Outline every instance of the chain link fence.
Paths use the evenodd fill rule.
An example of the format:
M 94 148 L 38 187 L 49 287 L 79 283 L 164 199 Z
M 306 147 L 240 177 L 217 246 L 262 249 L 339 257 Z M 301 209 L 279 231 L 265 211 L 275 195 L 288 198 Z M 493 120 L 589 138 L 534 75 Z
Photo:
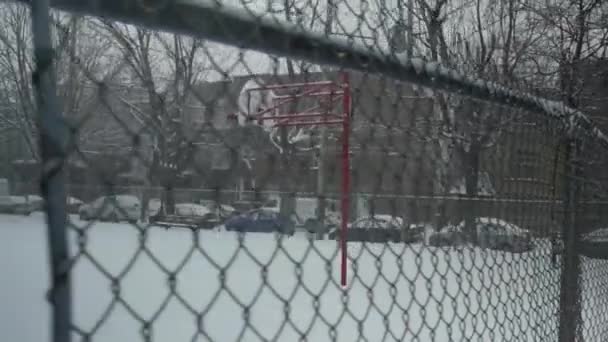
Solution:
M 537 83 L 518 81 L 500 70 L 499 53 L 509 53 L 506 46 L 471 43 L 456 33 L 436 36 L 433 7 L 425 1 L 396 2 L 348 1 L 57 1 L 36 0 L 1 4 L 0 106 L 6 147 L 2 152 L 7 189 L 0 219 L 4 255 L 3 272 L 17 275 L 0 287 L 1 292 L 14 298 L 15 313 L 3 316 L 0 326 L 15 341 L 94 341 L 606 341 L 608 337 L 608 257 L 607 138 L 582 112 L 548 98 Z M 52 309 L 48 314 L 41 295 L 46 289 Z M 40 329 L 24 329 L 23 322 L 39 324 Z M 439 60 L 463 73 L 438 65 Z

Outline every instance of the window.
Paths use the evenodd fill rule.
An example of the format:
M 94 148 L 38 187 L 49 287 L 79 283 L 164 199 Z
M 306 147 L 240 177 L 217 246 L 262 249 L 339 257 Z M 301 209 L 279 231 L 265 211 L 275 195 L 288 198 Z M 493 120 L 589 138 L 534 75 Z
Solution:
M 105 201 L 106 201 L 106 197 L 101 197 L 96 200 L 95 201 L 93 206 L 96 208 L 101 208 Z
M 254 211 L 250 213 L 249 214 L 249 218 L 252 220 L 258 220 L 260 215 L 259 216 L 260 212 L 258 211 Z
M 338 210 L 337 206 L 338 207 L 336 202 L 332 201 L 326 201 L 327 210 L 337 212 L 335 211 L 339 211 Z
M 483 224 L 482 226 L 483 228 L 482 229 L 487 233 L 497 235 L 502 234 L 504 230 L 504 228 L 498 226 L 498 225 L 493 224 L 489 223 L 491 224 Z
M 353 228 L 363 229 L 368 227 L 370 224 L 368 223 L 370 223 L 368 219 L 362 219 L 357 221 L 353 224 Z
M 186 210 L 190 208 L 179 207 L 179 205 L 175 210 L 176 214 L 180 216 L 189 216 L 191 213 Z
M 203 215 L 203 219 L 208 220 L 218 220 L 218 218 L 216 214 L 212 213 L 208 213 Z
M 274 200 L 269 200 L 266 202 L 266 206 L 269 207 L 273 207 L 273 208 L 278 206 L 278 201 L 273 199 Z
M 232 151 L 231 149 L 225 146 L 214 146 L 211 152 L 211 168 L 214 170 L 228 170 L 232 167 L 231 163 Z
M 524 150 L 517 150 L 517 161 L 519 165 L 519 175 L 523 177 L 529 177 L 531 178 L 537 175 L 537 161 L 539 157 L 538 153 L 534 151 Z
M 393 224 L 391 224 L 393 223 L 383 219 L 377 219 L 373 221 L 373 228 L 383 229 L 392 228 Z
M 313 153 L 315 154 L 312 154 L 310 170 L 318 170 L 319 166 L 319 157 L 318 153 Z
M 275 215 L 273 212 L 264 211 L 260 211 L 259 214 L 258 219 L 267 220 L 274 219 Z

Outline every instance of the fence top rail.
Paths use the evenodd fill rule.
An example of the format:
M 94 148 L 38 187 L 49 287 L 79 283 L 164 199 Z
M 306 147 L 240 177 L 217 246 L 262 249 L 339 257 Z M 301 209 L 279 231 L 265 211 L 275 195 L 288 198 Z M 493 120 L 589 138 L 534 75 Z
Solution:
M 608 138 L 583 112 L 567 106 L 563 102 L 550 100 L 506 87 L 494 82 L 472 77 L 433 62 L 426 62 L 420 59 L 394 55 L 377 47 L 364 46 L 340 37 L 331 37 L 319 32 L 312 32 L 296 25 L 279 19 L 275 16 L 263 15 L 210 0 L 49 0 L 52 7 L 62 10 L 112 19 L 130 24 L 192 36 L 253 50 L 366 72 L 381 73 L 391 78 L 470 97 L 540 113 L 559 120 L 569 136 L 575 138 L 587 135 L 608 149 Z M 30 5 L 31 0 L 16 0 Z

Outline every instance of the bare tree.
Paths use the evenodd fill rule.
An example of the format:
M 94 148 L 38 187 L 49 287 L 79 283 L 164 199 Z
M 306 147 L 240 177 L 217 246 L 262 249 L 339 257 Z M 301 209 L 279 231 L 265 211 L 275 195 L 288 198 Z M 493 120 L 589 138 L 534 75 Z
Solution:
M 4 129 L 11 129 L 19 133 L 29 152 L 28 158 L 38 160 L 37 133 L 34 121 L 35 109 L 35 101 L 31 81 L 31 75 L 34 68 L 30 51 L 30 32 L 29 11 L 25 6 L 3 3 L 0 7 L 0 20 L 1 24 L 0 29 L 0 71 L 1 75 L 0 80 L 0 123 Z
M 144 180 L 145 184 L 159 185 L 163 187 L 162 210 L 168 214 L 174 213 L 175 207 L 174 189 L 176 182 L 188 166 L 188 162 L 192 160 L 194 149 L 192 141 L 186 137 L 182 121 L 185 116 L 187 101 L 196 95 L 191 90 L 201 79 L 205 68 L 201 67 L 201 53 L 203 45 L 202 41 L 171 34 L 164 34 L 118 24 L 111 22 L 104 22 L 104 30 L 111 35 L 119 47 L 123 57 L 129 66 L 134 79 L 147 95 L 147 105 L 139 110 L 144 124 L 151 133 L 153 144 L 153 157 L 149 162 L 148 173 Z M 148 194 L 143 198 L 142 219 L 147 210 Z M 123 99 L 126 103 L 129 99 Z
M 0 126 L 18 132 L 29 153 L 23 157 L 38 160 L 37 131 L 34 118 L 35 114 L 35 101 L 30 79 L 35 72 L 31 48 L 30 16 L 28 7 L 15 4 L 1 3 L 0 20 L 3 24 L 0 28 L 0 104 Z M 79 120 L 82 116 L 82 112 L 89 112 L 95 109 L 95 95 L 91 90 L 91 83 L 86 74 L 94 74 L 102 78 L 112 74 L 100 59 L 107 45 L 101 44 L 90 30 L 86 30 L 87 20 L 74 16 L 54 13 L 52 20 L 54 24 L 55 54 L 54 61 L 58 76 L 57 83 L 57 90 L 64 118 L 76 128 L 85 131 L 84 127 L 78 126 Z M 103 131 L 98 129 L 93 133 L 103 135 Z M 91 133 L 80 136 L 90 137 Z
M 548 92 L 555 90 L 559 97 L 569 105 L 575 107 L 580 106 L 584 81 L 580 72 L 582 65 L 590 61 L 605 56 L 608 46 L 608 27 L 605 22 L 606 14 L 608 10 L 608 3 L 600 0 L 557 0 L 544 3 L 530 1 L 522 3 L 522 9 L 528 16 L 528 21 L 532 22 L 544 29 L 544 34 L 533 47 L 525 60 L 538 80 L 537 84 L 549 84 Z
M 503 0 L 489 3 L 479 0 L 452 3 L 448 0 L 417 0 L 419 13 L 426 31 L 420 43 L 425 46 L 427 52 L 422 57 L 463 71 L 481 78 L 512 84 L 519 81 L 517 71 L 529 50 L 541 37 L 541 31 L 538 25 L 528 22 L 520 22 L 526 17 L 519 0 Z M 464 180 L 465 195 L 472 197 L 479 195 L 480 156 L 483 150 L 495 145 L 503 130 L 518 118 L 518 113 L 484 102 L 423 89 L 426 93 L 436 99 L 434 116 L 432 126 L 436 129 L 435 158 L 439 161 L 436 176 L 440 191 L 445 192 L 458 183 L 460 179 Z M 474 214 L 470 207 L 465 218 L 467 230 L 474 238 Z

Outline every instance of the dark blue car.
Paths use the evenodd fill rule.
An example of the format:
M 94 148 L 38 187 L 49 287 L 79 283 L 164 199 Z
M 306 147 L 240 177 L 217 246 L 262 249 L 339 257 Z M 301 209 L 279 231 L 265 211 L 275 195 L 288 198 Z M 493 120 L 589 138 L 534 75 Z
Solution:
M 249 232 L 277 232 L 293 236 L 295 229 L 293 222 L 288 218 L 276 212 L 262 209 L 255 209 L 229 219 L 223 224 L 228 231 Z

